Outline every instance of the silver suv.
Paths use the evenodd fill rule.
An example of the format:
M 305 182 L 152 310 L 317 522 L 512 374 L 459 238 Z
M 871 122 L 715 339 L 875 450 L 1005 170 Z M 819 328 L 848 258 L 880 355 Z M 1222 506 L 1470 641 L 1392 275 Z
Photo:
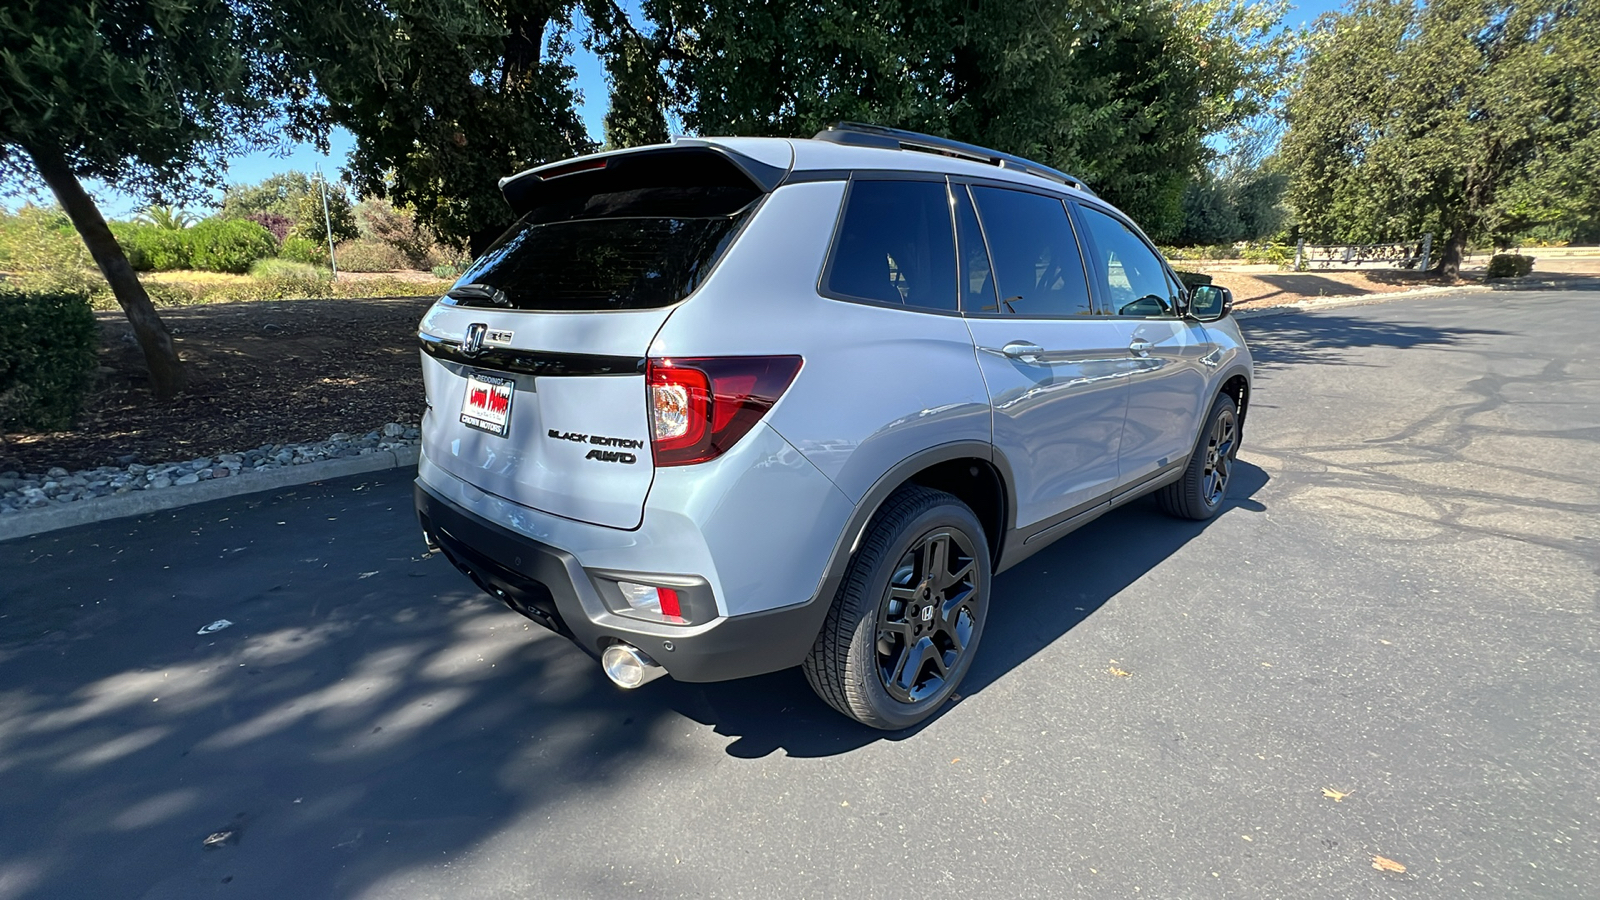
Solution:
M 953 692 L 972 663 L 991 604 L 991 577 L 1107 511 L 1153 491 L 1171 514 L 1204 520 L 1222 506 L 1249 399 L 1252 365 L 1223 288 L 1186 289 L 1136 226 L 1071 176 L 1015 156 L 910 132 L 846 123 L 806 140 L 710 137 L 585 157 L 529 170 L 500 183 L 519 219 L 427 314 L 420 327 L 427 404 L 415 500 L 426 540 L 483 589 L 597 657 L 615 684 L 634 688 L 664 673 L 691 683 L 731 679 L 801 665 L 818 695 L 841 712 L 875 728 L 903 729 L 931 715 Z

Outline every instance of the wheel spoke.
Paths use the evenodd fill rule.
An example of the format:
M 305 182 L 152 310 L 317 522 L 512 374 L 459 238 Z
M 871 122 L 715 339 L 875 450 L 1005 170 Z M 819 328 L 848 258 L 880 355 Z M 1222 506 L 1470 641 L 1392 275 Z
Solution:
M 933 586 L 938 587 L 947 576 L 950 540 L 948 535 L 940 534 L 930 539 L 926 545 L 926 566 L 922 574 L 925 579 Z
M 969 559 L 958 571 L 952 574 L 943 574 L 935 580 L 932 586 L 937 590 L 943 590 L 951 586 L 964 583 L 973 577 L 975 572 L 975 561 Z

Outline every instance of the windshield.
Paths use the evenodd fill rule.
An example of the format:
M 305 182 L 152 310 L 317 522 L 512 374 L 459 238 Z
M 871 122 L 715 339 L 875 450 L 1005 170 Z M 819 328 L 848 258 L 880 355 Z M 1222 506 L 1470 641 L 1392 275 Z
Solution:
M 529 211 L 463 273 L 445 301 L 459 306 L 539 311 L 595 311 L 649 309 L 675 304 L 697 288 L 729 245 L 760 194 L 754 189 L 719 187 L 655 187 L 562 198 Z

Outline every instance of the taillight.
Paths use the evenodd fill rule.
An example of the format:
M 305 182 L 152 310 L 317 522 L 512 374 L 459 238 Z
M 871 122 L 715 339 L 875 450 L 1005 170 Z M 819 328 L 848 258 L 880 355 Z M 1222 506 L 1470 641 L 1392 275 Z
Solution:
M 801 356 L 770 356 L 766 357 L 651 358 L 647 364 L 647 380 L 652 428 L 652 448 L 656 466 L 686 465 L 707 461 L 727 451 L 754 427 L 790 385 L 802 366 Z

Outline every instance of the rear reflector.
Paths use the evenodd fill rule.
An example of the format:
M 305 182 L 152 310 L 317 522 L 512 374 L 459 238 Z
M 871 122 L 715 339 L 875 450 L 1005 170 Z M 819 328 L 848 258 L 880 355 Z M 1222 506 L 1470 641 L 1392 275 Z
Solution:
M 627 582 L 618 582 L 618 586 L 624 598 L 634 610 L 666 617 L 681 619 L 681 609 L 677 592 L 673 589 Z
M 652 427 L 652 448 L 656 466 L 687 465 L 706 461 L 723 454 L 754 427 L 791 384 L 802 366 L 801 356 L 770 356 L 766 357 L 651 358 L 646 366 Z

